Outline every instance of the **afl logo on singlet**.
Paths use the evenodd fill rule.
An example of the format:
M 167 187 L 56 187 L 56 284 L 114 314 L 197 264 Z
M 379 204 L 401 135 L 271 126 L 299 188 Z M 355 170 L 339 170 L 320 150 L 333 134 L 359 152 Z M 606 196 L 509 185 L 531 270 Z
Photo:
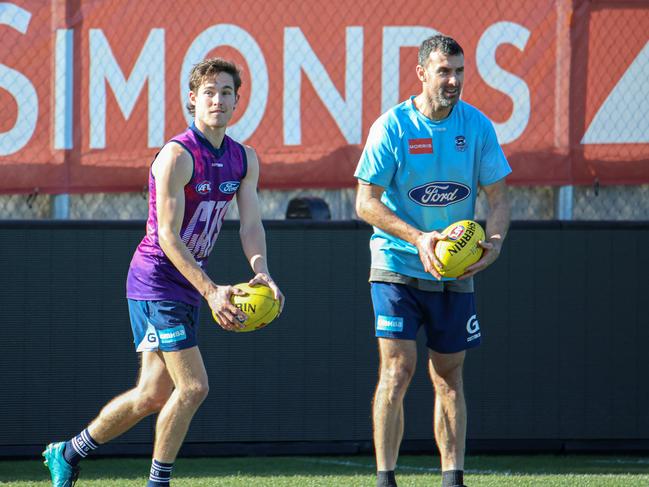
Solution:
M 238 181 L 228 181 L 221 183 L 219 186 L 219 191 L 224 194 L 231 194 L 235 193 L 238 189 L 240 184 Z
M 408 194 L 411 200 L 420 205 L 430 207 L 444 207 L 465 200 L 471 193 L 471 189 L 464 184 L 452 182 L 431 182 L 411 189 Z
M 199 194 L 203 195 L 207 194 L 211 192 L 211 184 L 210 182 L 206 180 L 196 185 L 196 192 Z

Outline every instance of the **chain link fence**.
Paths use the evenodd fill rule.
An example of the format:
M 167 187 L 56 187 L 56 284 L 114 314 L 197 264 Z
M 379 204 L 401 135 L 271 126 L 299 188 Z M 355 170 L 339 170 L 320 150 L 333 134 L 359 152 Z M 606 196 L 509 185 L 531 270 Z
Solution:
M 212 12 L 176 27 L 181 5 L 162 2 L 24 0 L 18 3 L 0 2 L 0 83 L 0 140 L 0 191 L 32 191 L 32 185 L 45 193 L 76 191 L 63 199 L 47 194 L 0 194 L 0 219 L 146 219 L 148 195 L 136 191 L 146 180 L 146 170 L 155 151 L 186 126 L 187 77 L 193 63 L 213 54 L 230 58 L 242 67 L 241 99 L 227 133 L 255 147 L 261 159 L 264 188 L 297 188 L 291 190 L 263 189 L 259 195 L 264 219 L 283 219 L 290 199 L 302 196 L 317 196 L 328 202 L 334 220 L 355 219 L 352 173 L 370 124 L 382 112 L 422 89 L 413 69 L 420 40 L 440 31 L 455 36 L 465 48 L 466 78 L 462 97 L 490 117 L 514 170 L 510 178 L 514 220 L 649 220 L 649 195 L 648 136 L 649 8 L 646 2 L 524 0 L 519 2 L 490 0 L 476 11 L 468 0 L 458 0 L 450 10 L 437 0 L 424 9 L 410 0 L 375 0 L 349 5 L 342 2 L 267 2 L 243 0 L 235 8 Z M 566 192 L 562 193 L 562 212 L 558 203 L 561 184 L 572 184 L 566 207 Z M 486 205 L 483 194 L 478 199 L 477 218 L 485 218 Z M 236 204 L 226 217 L 237 218 Z M 601 180 L 602 187 L 582 185 Z
M 423 9 L 415 0 L 369 0 L 365 2 L 294 2 L 242 0 L 235 7 L 209 11 L 178 26 L 184 4 L 154 0 L 139 3 L 123 0 L 24 0 L 0 3 L 0 134 L 0 193 L 31 192 L 36 186 L 44 193 L 137 192 L 153 155 L 170 137 L 187 127 L 188 76 L 193 64 L 215 54 L 234 60 L 242 69 L 241 99 L 228 129 L 229 135 L 256 148 L 263 166 L 263 188 L 346 188 L 355 184 L 351 175 L 371 123 L 386 110 L 422 90 L 414 69 L 419 43 L 428 36 L 442 32 L 456 37 L 465 50 L 466 77 L 461 96 L 489 116 L 514 170 L 509 180 L 515 185 L 587 185 L 599 180 L 603 186 L 649 183 L 649 93 L 646 81 L 649 68 L 649 7 L 647 2 L 524 0 L 489 0 L 477 10 L 470 0 L 457 0 L 450 9 L 442 0 L 430 0 Z
M 36 194 L 26 195 L 0 195 L 0 219 L 46 219 L 51 218 L 53 209 L 52 204 L 53 197 L 50 195 L 40 195 Z
M 573 192 L 572 209 L 572 220 L 649 221 L 649 185 L 633 186 L 575 187 Z M 68 215 L 69 219 L 90 220 L 143 220 L 147 218 L 147 193 L 89 193 L 69 196 Z M 289 201 L 294 198 L 306 196 L 319 197 L 327 202 L 333 220 L 349 220 L 357 218 L 354 208 L 355 190 L 350 188 L 338 190 L 260 190 L 259 196 L 263 219 L 269 220 L 284 219 Z M 512 204 L 512 217 L 516 220 L 547 220 L 558 219 L 556 204 L 558 188 L 543 186 L 517 187 L 510 187 L 510 197 Z M 0 195 L 0 219 L 46 219 L 55 217 L 55 197 L 51 195 Z M 477 219 L 484 219 L 487 213 L 487 201 L 482 192 L 477 200 L 476 215 Z M 232 204 L 226 218 L 238 219 L 236 204 Z
M 593 187 L 576 187 L 574 195 L 573 216 L 574 220 L 638 220 L 649 221 L 649 185 L 641 185 L 639 186 L 618 186 L 597 188 Z

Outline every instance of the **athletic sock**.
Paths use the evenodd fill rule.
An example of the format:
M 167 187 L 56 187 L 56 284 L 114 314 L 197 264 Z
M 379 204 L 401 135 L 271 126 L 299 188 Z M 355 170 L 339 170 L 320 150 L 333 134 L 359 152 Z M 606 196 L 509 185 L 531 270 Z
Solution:
M 394 470 L 390 471 L 377 471 L 377 487 L 398 487 L 395 479 L 395 474 Z
M 66 442 L 63 454 L 67 463 L 74 467 L 91 452 L 97 449 L 99 446 L 90 435 L 87 428 L 79 434 Z
M 155 459 L 153 459 L 151 467 L 150 472 L 149 480 L 146 487 L 169 487 L 173 467 L 173 463 L 166 463 L 160 462 Z
M 463 470 L 451 470 L 442 472 L 442 487 L 463 487 Z

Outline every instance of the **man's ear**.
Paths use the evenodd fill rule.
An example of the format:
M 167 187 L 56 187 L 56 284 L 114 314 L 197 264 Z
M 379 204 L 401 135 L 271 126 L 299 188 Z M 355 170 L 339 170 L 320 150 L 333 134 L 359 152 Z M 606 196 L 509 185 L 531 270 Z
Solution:
M 425 69 L 420 65 L 416 65 L 416 72 L 418 77 L 421 82 L 426 82 L 427 80 L 427 73 Z
M 235 110 L 238 104 L 240 97 L 241 96 L 237 93 L 235 96 L 235 103 L 233 107 L 233 111 Z

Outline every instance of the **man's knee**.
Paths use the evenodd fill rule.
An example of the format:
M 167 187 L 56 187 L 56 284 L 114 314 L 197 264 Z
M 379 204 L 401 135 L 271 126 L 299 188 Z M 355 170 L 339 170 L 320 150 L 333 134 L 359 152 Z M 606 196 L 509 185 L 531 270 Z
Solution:
M 151 414 L 159 412 L 164 406 L 168 400 L 171 394 L 171 390 L 167 391 L 156 390 L 154 391 L 140 391 L 140 393 L 137 400 L 136 407 L 138 411 L 144 414 Z
M 438 373 L 433 375 L 433 383 L 436 394 L 445 396 L 452 397 L 461 393 L 463 388 L 462 367 L 460 366 L 446 370 L 442 374 Z
M 178 387 L 178 394 L 180 395 L 181 401 L 189 405 L 198 406 L 207 398 L 209 391 L 209 385 L 207 381 L 196 381 L 185 385 Z
M 385 391 L 393 400 L 403 396 L 409 385 L 414 374 L 415 368 L 414 364 L 401 361 L 393 361 L 387 364 L 383 364 L 381 368 L 379 387 L 385 389 Z

